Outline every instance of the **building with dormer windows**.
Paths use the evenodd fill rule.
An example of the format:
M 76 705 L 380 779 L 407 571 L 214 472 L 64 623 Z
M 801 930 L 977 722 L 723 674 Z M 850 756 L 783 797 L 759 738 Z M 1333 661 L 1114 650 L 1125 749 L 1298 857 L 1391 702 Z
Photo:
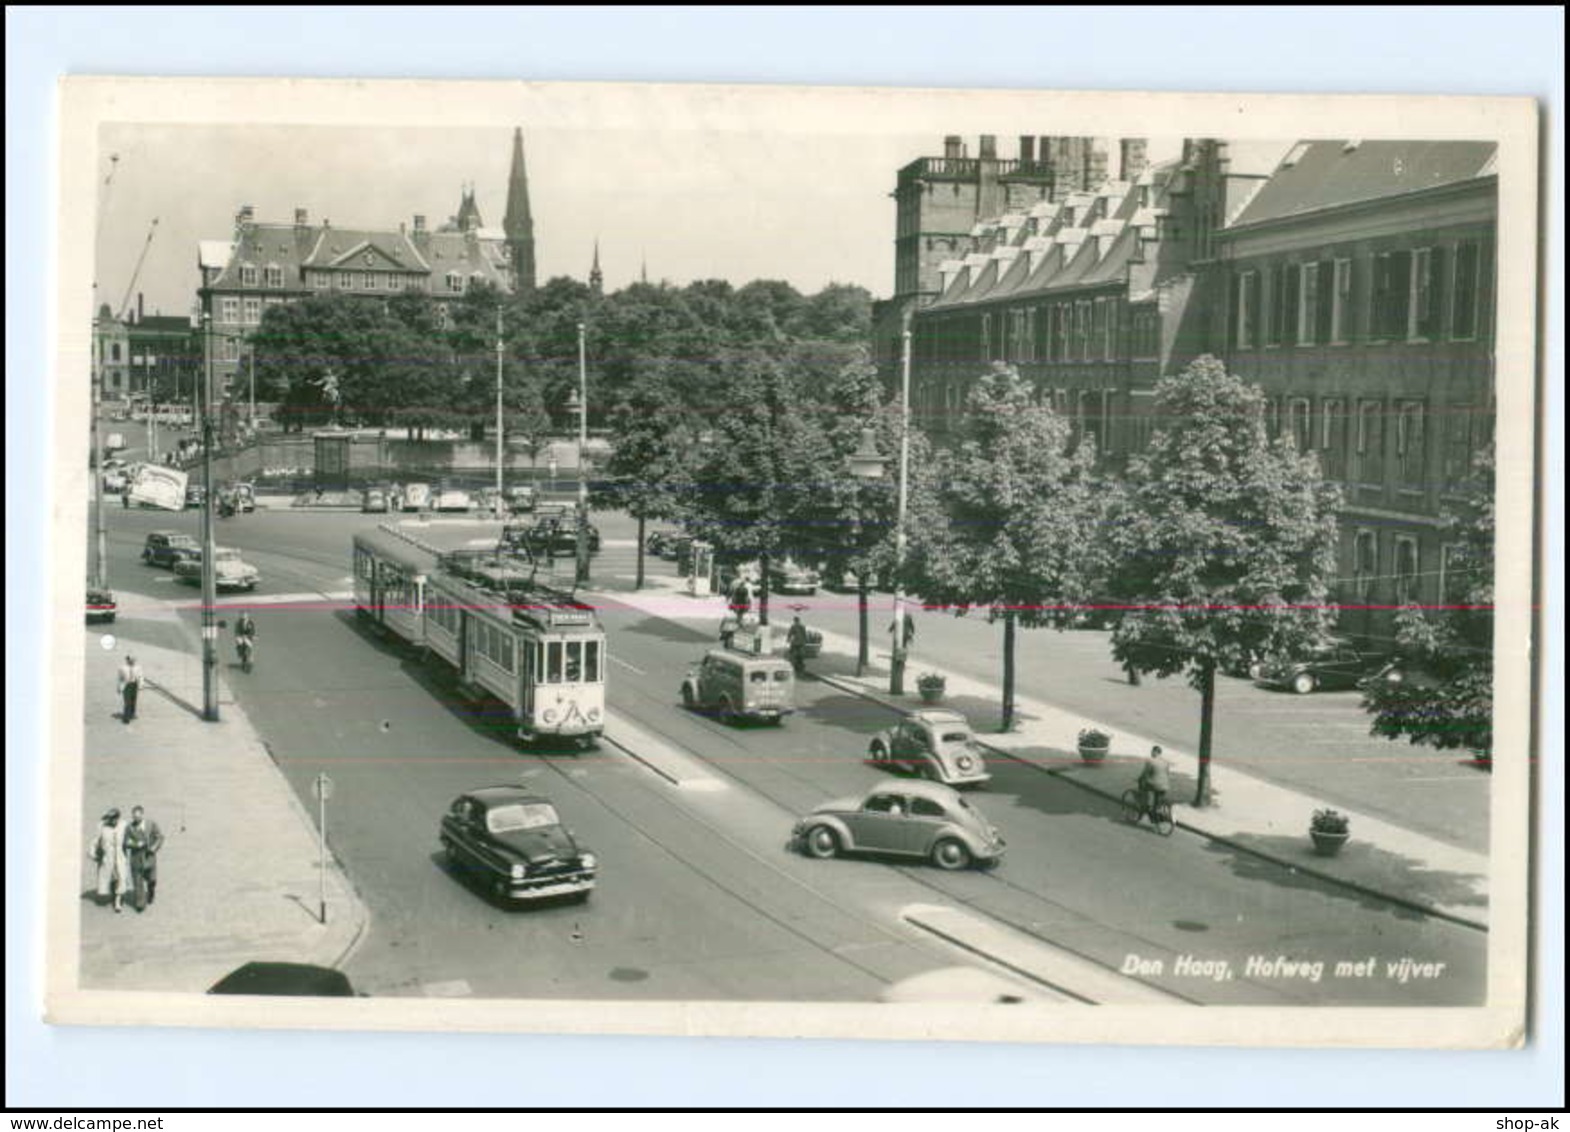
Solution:
M 249 343 L 267 308 L 315 294 L 344 293 L 379 301 L 411 289 L 431 296 L 440 319 L 446 319 L 449 304 L 479 282 L 507 291 L 534 287 L 534 244 L 520 129 L 515 132 L 508 190 L 508 213 L 502 229 L 485 227 L 471 185 L 463 186 L 457 213 L 437 229 L 420 213 L 394 230 L 334 226 L 328 219 L 312 224 L 307 209 L 296 208 L 292 224 L 257 220 L 251 205 L 240 207 L 229 239 L 199 240 L 200 309 L 210 317 L 210 349 L 215 391 L 221 394 L 244 369 L 251 347 Z

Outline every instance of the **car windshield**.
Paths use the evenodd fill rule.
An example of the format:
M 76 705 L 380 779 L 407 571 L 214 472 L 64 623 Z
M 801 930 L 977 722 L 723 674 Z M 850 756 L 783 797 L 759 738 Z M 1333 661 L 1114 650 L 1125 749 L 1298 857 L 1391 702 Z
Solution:
M 241 559 L 239 550 L 224 548 L 219 548 L 215 550 L 215 562 L 239 562 Z
M 495 834 L 529 830 L 559 825 L 559 818 L 552 805 L 544 802 L 533 802 L 500 806 L 487 811 L 486 823 L 488 831 Z

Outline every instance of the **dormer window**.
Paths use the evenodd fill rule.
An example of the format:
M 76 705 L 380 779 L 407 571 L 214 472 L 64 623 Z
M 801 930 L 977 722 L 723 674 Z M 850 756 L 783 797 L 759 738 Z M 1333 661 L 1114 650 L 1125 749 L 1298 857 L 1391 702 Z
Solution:
M 275 264 L 269 264 L 265 270 L 266 287 L 271 288 L 282 288 L 283 284 L 283 271 L 281 267 Z
M 450 272 L 446 274 L 446 279 L 447 291 L 455 293 L 461 293 L 464 288 L 462 275 L 457 272 Z
M 243 264 L 240 269 L 240 281 L 243 286 L 253 286 L 257 285 L 258 279 L 258 274 L 257 269 L 254 265 L 248 264 Z

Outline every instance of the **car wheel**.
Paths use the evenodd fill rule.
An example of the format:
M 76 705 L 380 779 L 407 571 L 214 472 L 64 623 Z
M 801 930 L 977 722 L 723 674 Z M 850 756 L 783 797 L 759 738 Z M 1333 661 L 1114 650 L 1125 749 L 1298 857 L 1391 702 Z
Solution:
M 681 691 L 683 706 L 689 710 L 695 710 L 697 705 L 696 697 L 690 684 L 683 684 Z
M 869 752 L 871 760 L 876 763 L 885 763 L 888 759 L 888 753 L 886 748 L 880 743 L 875 743 L 870 746 Z
M 952 838 L 944 838 L 934 845 L 931 856 L 934 864 L 945 871 L 958 871 L 968 868 L 972 862 L 972 854 L 962 842 Z
M 1314 691 L 1317 683 L 1314 676 L 1307 672 L 1301 672 L 1294 677 L 1291 685 L 1294 692 L 1301 695 L 1305 695 Z
M 841 849 L 839 836 L 829 826 L 817 825 L 808 830 L 802 840 L 807 855 L 817 859 L 829 859 L 837 856 Z

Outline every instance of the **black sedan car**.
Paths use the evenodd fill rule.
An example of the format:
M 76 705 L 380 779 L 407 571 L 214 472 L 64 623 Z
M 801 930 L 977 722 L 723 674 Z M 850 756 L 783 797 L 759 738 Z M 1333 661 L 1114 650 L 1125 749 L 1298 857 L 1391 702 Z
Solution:
M 455 799 L 442 819 L 438 836 L 452 870 L 467 874 L 499 903 L 525 902 L 560 896 L 586 901 L 596 881 L 597 859 L 562 823 L 556 808 L 547 798 L 523 788 L 503 785 L 472 790 Z
M 1353 689 L 1378 668 L 1383 658 L 1377 654 L 1363 652 L 1345 640 L 1330 640 L 1300 658 L 1275 658 L 1261 662 L 1254 667 L 1253 678 L 1258 685 L 1288 689 L 1299 694 L 1308 694 L 1318 690 L 1338 690 Z

